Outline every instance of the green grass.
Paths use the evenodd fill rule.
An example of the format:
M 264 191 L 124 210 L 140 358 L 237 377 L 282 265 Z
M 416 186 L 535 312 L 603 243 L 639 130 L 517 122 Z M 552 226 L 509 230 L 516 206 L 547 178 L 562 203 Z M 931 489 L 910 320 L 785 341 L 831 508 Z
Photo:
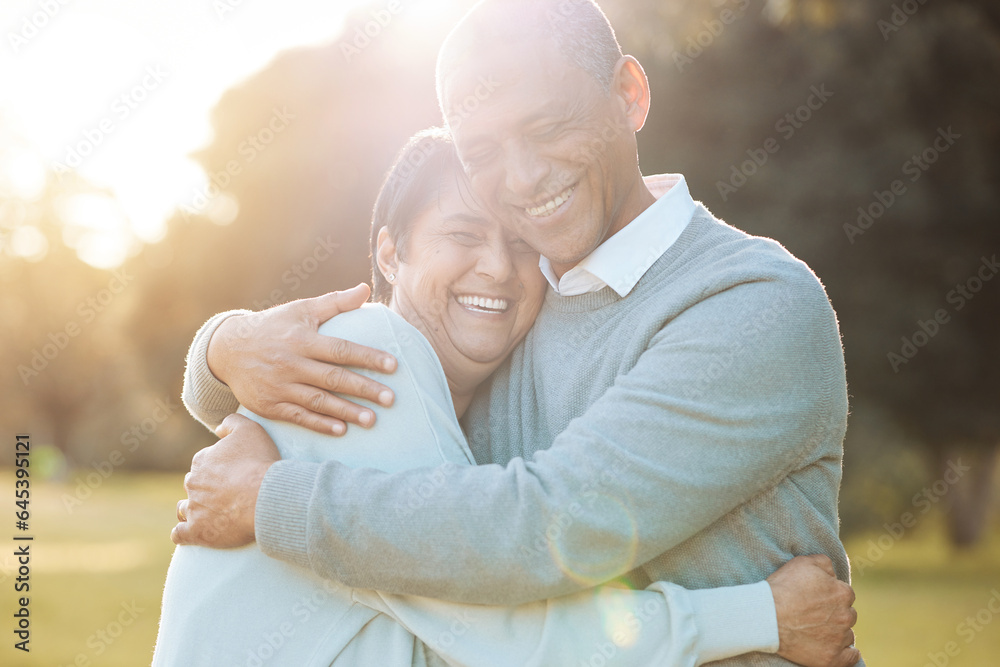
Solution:
M 63 501 L 64 493 L 73 498 L 76 486 L 74 474 L 68 484 L 32 482 L 31 556 L 31 603 L 32 630 L 29 655 L 14 649 L 9 639 L 15 600 L 12 589 L 15 575 L 12 548 L 0 556 L 0 591 L 0 618 L 6 619 L 0 628 L 4 641 L 0 649 L 0 664 L 53 667 L 65 665 L 125 666 L 149 665 L 159 617 L 162 584 L 173 548 L 168 535 L 175 522 L 175 503 L 183 494 L 182 475 L 129 474 L 118 470 L 70 512 Z M 12 498 L 12 475 L 9 470 L 1 470 L 0 499 Z M 133 605 L 138 613 L 133 620 L 123 607 Z M 119 624 L 127 619 L 131 623 L 119 631 Z
M 0 628 L 0 665 L 54 667 L 72 664 L 131 667 L 148 664 L 156 632 L 162 583 L 173 547 L 168 536 L 174 521 L 175 503 L 183 491 L 181 474 L 132 474 L 117 471 L 69 513 L 61 496 L 75 493 L 75 474 L 67 484 L 33 482 L 31 602 L 32 630 L 30 655 L 13 649 L 11 636 L 14 606 L 14 550 L 5 548 L 0 558 Z M 964 554 L 954 554 L 942 539 L 939 521 L 930 515 L 861 573 L 860 560 L 878 534 L 850 540 L 847 548 L 853 559 L 859 615 L 858 644 L 871 667 L 922 667 L 929 662 L 928 653 L 943 652 L 948 641 L 957 643 L 958 655 L 947 659 L 952 667 L 984 667 L 1000 663 L 1000 615 L 971 636 L 956 629 L 965 618 L 984 609 L 994 589 L 1000 590 L 1000 535 L 993 535 L 983 546 Z M 99 631 L 116 633 L 119 614 L 132 602 L 142 612 L 109 644 L 100 639 Z M 0 471 L 0 497 L 12 507 L 12 473 L 7 469 Z
M 847 541 L 847 549 L 853 564 L 853 584 L 858 597 L 855 606 L 858 611 L 857 644 L 869 665 L 886 667 L 935 665 L 928 654 L 935 654 L 940 667 L 991 667 L 1000 664 L 1000 614 L 994 614 L 986 606 L 994 596 L 993 609 L 1000 609 L 1000 536 L 994 533 L 973 551 L 956 552 L 945 542 L 940 518 L 928 515 L 926 525 L 917 525 L 913 533 L 890 545 L 883 538 L 883 545 L 890 547 L 869 566 L 861 566 L 878 534 Z M 978 612 L 983 622 L 975 621 L 975 627 L 966 624 L 967 617 L 975 618 Z M 947 645 L 952 642 L 954 656 L 944 655 Z

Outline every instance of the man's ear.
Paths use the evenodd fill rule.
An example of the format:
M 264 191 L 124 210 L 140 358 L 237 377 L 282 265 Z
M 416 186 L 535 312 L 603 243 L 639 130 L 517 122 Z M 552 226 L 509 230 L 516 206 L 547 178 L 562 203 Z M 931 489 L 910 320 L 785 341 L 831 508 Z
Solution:
M 650 89 L 647 77 L 640 63 L 632 56 L 626 55 L 621 58 L 615 66 L 611 92 L 613 96 L 617 97 L 622 110 L 633 132 L 638 132 L 644 125 L 650 107 Z
M 399 261 L 397 255 L 397 250 L 395 242 L 391 237 L 386 226 L 383 226 L 378 232 L 376 258 L 378 267 L 384 276 L 398 273 L 399 267 Z

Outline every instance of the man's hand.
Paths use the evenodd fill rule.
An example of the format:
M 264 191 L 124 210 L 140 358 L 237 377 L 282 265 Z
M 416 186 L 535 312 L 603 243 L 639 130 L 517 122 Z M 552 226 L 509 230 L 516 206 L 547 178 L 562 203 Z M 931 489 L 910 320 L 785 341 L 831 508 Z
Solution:
M 858 618 L 853 606 L 855 595 L 852 587 L 836 578 L 831 560 L 826 555 L 797 556 L 768 577 L 776 607 L 780 646 L 777 654 L 788 660 L 810 667 L 851 667 L 860 660 L 860 652 L 853 647 L 855 636 L 852 629 Z
M 193 544 L 218 548 L 226 548 L 242 546 L 255 540 L 254 524 L 256 501 L 263 478 L 270 466 L 280 458 L 278 450 L 264 429 L 257 423 L 241 415 L 234 414 L 227 417 L 215 432 L 220 436 L 219 442 L 196 453 L 184 483 L 188 498 L 179 502 L 177 510 L 178 523 L 171 532 L 171 539 L 177 544 Z
M 396 359 L 387 353 L 340 339 L 321 335 L 317 331 L 323 322 L 341 313 L 359 308 L 368 298 L 371 290 L 363 284 L 351 290 L 290 302 L 260 312 L 227 318 L 213 334 L 208 347 L 208 365 L 213 374 L 228 385 L 241 405 L 266 418 L 294 423 L 321 433 L 339 435 L 346 432 L 346 421 L 369 428 L 375 421 L 375 413 L 369 409 L 335 396 L 330 392 L 359 397 L 386 406 L 392 405 L 393 393 L 388 387 L 345 368 L 354 367 L 389 373 L 396 369 Z

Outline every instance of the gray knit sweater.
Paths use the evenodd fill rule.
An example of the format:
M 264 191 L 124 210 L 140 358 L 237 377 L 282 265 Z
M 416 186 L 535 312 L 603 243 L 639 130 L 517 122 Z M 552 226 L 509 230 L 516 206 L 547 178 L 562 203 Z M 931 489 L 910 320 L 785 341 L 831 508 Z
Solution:
M 747 235 L 717 220 L 701 206 L 686 229 L 624 299 L 610 289 L 564 298 L 550 292 L 533 330 L 466 414 L 465 428 L 480 466 L 451 470 L 445 483 L 426 491 L 427 470 L 388 474 L 330 463 L 279 461 L 266 475 L 257 506 L 257 537 L 263 551 L 354 586 L 478 603 L 509 604 L 558 596 L 629 572 L 637 585 L 664 579 L 693 589 L 759 582 L 796 554 L 826 553 L 833 559 L 839 578 L 849 580 L 849 563 L 838 537 L 837 505 L 847 407 L 845 372 L 836 318 L 822 287 L 812 272 L 775 242 Z M 775 655 L 751 654 L 723 664 L 787 664 Z

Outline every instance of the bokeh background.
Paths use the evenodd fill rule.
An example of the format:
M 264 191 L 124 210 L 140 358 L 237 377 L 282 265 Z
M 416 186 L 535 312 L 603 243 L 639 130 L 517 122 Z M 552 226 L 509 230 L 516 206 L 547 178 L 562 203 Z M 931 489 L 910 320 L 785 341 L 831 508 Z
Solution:
M 434 98 L 433 63 L 440 40 L 471 2 L 434 0 L 324 2 L 256 0 L 180 0 L 173 3 L 4 1 L 0 19 L 0 381 L 2 535 L 14 535 L 14 435 L 31 436 L 32 653 L 13 651 L 14 546 L 0 554 L 0 663 L 7 665 L 148 665 L 181 477 L 194 452 L 215 440 L 179 406 L 184 354 L 196 328 L 214 312 L 237 307 L 258 308 L 351 286 L 368 278 L 367 224 L 374 196 L 395 151 L 411 133 L 441 121 Z M 853 561 L 861 647 L 871 665 L 995 665 L 1000 657 L 1000 544 L 996 493 L 1000 436 L 1000 263 L 1000 4 L 987 0 L 712 0 L 604 0 L 623 47 L 642 61 L 654 92 L 651 115 L 639 138 L 643 172 L 684 172 L 694 196 L 735 227 L 777 239 L 812 267 L 825 284 L 841 321 L 852 401 L 841 496 L 842 533 Z

